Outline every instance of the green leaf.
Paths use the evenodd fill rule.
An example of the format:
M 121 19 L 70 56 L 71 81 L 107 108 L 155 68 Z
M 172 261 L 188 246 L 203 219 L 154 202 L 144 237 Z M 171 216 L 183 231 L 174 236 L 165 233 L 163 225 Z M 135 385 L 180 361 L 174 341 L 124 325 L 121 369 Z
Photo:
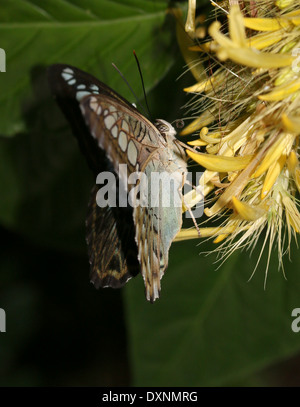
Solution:
M 84 234 L 84 224 L 89 193 L 94 181 L 68 125 L 50 94 L 45 68 L 52 63 L 68 63 L 91 73 L 130 100 L 134 99 L 126 84 L 111 65 L 113 61 L 124 74 L 138 96 L 142 96 L 141 82 L 132 50 L 136 50 L 143 72 L 146 89 L 151 89 L 158 83 L 174 63 L 176 46 L 171 27 L 165 22 L 167 2 L 138 0 L 118 1 L 95 0 L 70 2 L 63 0 L 32 1 L 20 2 L 0 0 L 0 24 L 1 46 L 6 52 L 7 65 L 6 72 L 0 74 L 0 134 L 7 137 L 0 138 L 0 189 L 6 192 L 0 201 L 0 223 L 44 244 L 62 248 L 85 249 Z
M 299 293 L 300 279 L 297 252 L 293 257 L 293 263 L 286 263 L 287 282 L 277 270 L 276 253 L 271 261 L 266 291 L 262 288 L 266 262 L 266 255 L 262 260 L 252 280 L 248 282 L 257 260 L 257 253 L 250 260 L 246 252 L 236 254 L 219 269 L 213 264 L 214 256 L 203 257 L 198 255 L 199 250 L 193 242 L 174 243 L 170 252 L 170 264 L 162 282 L 161 298 L 152 305 L 145 301 L 142 279 L 136 279 L 128 284 L 125 294 L 130 349 L 133 366 L 134 384 L 138 386 L 196 386 L 235 385 L 274 362 L 290 356 L 300 349 L 299 336 L 291 330 L 292 317 L 291 313 L 294 308 L 299 307 Z M 209 247 L 200 246 L 202 251 Z M 296 246 L 292 248 L 296 253 Z
M 119 91 L 129 97 L 129 90 L 111 66 L 112 61 L 123 71 L 129 83 L 136 83 L 138 76 L 135 61 L 131 53 L 134 48 L 141 61 L 147 88 L 156 84 L 170 65 L 170 31 L 165 32 L 163 28 L 166 2 L 147 2 L 140 0 L 119 2 L 91 0 L 87 2 L 77 1 L 72 3 L 64 0 L 49 0 L 42 2 L 32 1 L 20 2 L 1 0 L 0 5 L 1 10 L 0 23 L 1 48 L 6 51 L 6 73 L 2 73 L 0 77 L 1 94 L 0 99 L 0 134 L 10 136 L 18 132 L 27 130 L 24 115 L 24 107 L 28 98 L 32 96 L 30 76 L 34 67 L 48 65 L 59 62 L 73 64 L 92 73 L 113 88 L 118 84 Z

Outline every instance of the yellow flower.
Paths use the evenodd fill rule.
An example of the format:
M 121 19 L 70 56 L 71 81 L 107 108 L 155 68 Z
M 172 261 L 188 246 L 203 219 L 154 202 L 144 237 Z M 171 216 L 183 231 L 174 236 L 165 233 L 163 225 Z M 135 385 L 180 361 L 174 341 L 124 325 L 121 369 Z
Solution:
M 269 259 L 273 245 L 277 242 L 279 263 L 283 268 L 282 255 L 287 251 L 283 247 L 283 235 L 286 228 L 288 249 L 292 237 L 300 232 L 300 215 L 296 192 L 300 190 L 299 142 L 300 124 L 300 3 L 289 0 L 264 0 L 264 7 L 257 1 L 244 1 L 242 12 L 238 5 L 225 0 L 221 3 L 211 2 L 218 10 L 218 14 L 226 12 L 228 19 L 228 32 L 215 20 L 208 29 L 211 41 L 189 47 L 187 65 L 193 67 L 192 72 L 197 82 L 184 90 L 194 96 L 187 106 L 195 118 L 182 132 L 182 136 L 196 134 L 196 139 L 188 144 L 203 149 L 186 152 L 191 158 L 206 169 L 201 180 L 203 195 L 216 196 L 213 204 L 205 208 L 206 217 L 223 217 L 219 227 L 182 230 L 176 240 L 195 238 L 202 237 L 213 236 L 216 244 L 222 242 L 219 248 L 223 258 L 227 258 L 233 251 L 248 244 L 255 245 L 261 232 L 266 231 L 262 252 L 269 241 Z M 184 196 L 185 209 L 194 205 L 202 199 L 194 190 Z M 187 27 L 195 27 L 195 1 L 190 1 Z M 198 53 L 192 61 L 191 52 L 201 52 L 200 63 Z M 227 217 L 224 223 L 224 213 Z

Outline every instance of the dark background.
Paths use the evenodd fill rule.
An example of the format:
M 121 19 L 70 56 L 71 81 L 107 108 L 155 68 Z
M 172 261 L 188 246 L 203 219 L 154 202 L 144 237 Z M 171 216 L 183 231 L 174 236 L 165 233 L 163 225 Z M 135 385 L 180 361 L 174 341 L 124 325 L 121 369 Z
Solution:
M 106 43 L 96 30 L 91 35 L 99 45 L 99 55 L 95 52 L 94 60 L 88 59 L 83 45 L 77 47 L 69 54 L 60 50 L 60 59 L 51 53 L 45 58 L 34 49 L 26 55 L 20 77 L 30 84 L 25 94 L 11 97 L 5 83 L 19 85 L 17 61 L 12 58 L 11 43 L 16 50 L 22 35 L 15 40 L 22 23 L 34 28 L 35 18 L 17 9 L 14 1 L 0 2 L 0 7 L 3 11 L 0 32 L 7 41 L 8 65 L 7 73 L 1 73 L 0 84 L 2 92 L 0 120 L 10 122 L 11 138 L 4 131 L 0 143 L 1 226 L 0 231 L 0 307 L 6 310 L 7 333 L 0 333 L 0 386 L 74 386 L 179 385 L 298 386 L 300 382 L 299 364 L 300 334 L 290 333 L 291 309 L 300 306 L 297 247 L 293 246 L 291 263 L 286 259 L 287 283 L 277 270 L 276 247 L 270 267 L 270 283 L 265 293 L 263 287 L 266 255 L 262 260 L 253 282 L 247 283 L 259 253 L 259 245 L 250 260 L 248 252 L 238 253 L 218 271 L 214 255 L 200 257 L 199 253 L 214 248 L 209 241 L 198 248 L 195 241 L 173 244 L 170 254 L 170 265 L 163 281 L 162 298 L 154 306 L 145 302 L 140 275 L 123 290 L 104 289 L 97 291 L 89 282 L 89 266 L 86 252 L 84 223 L 89 193 L 94 181 L 63 116 L 50 96 L 45 71 L 47 64 L 58 62 L 69 62 L 83 69 L 90 68 L 101 79 L 129 98 L 129 91 L 109 65 L 114 60 L 141 96 L 140 81 L 132 55 L 135 22 L 130 20 L 126 36 L 122 30 Z M 144 74 L 152 116 L 172 121 L 185 116 L 181 106 L 188 100 L 182 89 L 195 82 L 189 72 L 177 81 L 184 68 L 184 62 L 177 47 L 173 24 L 167 17 L 162 25 L 155 24 L 156 37 L 146 36 L 153 44 L 142 43 L 137 51 Z M 128 17 L 122 4 L 117 5 L 99 23 L 100 29 L 113 37 L 112 28 L 107 22 Z M 44 33 L 42 23 L 37 35 L 43 41 L 60 43 L 61 32 L 57 29 Z M 202 308 L 208 298 L 220 284 L 220 293 L 207 308 Z M 70 13 L 56 10 L 60 24 L 71 20 Z M 14 115 L 16 106 L 21 110 L 24 127 L 20 127 Z M 187 334 L 184 351 L 176 342 L 181 334 Z M 77 29 L 66 24 L 65 29 L 72 39 Z M 102 11 L 108 3 L 101 0 L 98 4 Z M 149 12 L 146 7 L 141 11 L 140 6 L 136 14 Z M 194 316 L 204 314 L 200 322 Z M 45 2 L 44 7 L 50 7 L 52 2 Z M 165 373 L 159 379 L 159 373 L 165 369 Z M 178 357 L 180 361 L 168 364 Z

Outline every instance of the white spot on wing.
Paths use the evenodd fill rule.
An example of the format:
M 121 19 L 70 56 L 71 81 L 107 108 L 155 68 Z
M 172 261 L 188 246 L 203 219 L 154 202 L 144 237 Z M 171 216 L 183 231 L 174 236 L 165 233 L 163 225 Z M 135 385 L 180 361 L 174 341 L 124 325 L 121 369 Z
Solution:
M 127 144 L 127 136 L 125 132 L 121 131 L 120 130 L 118 141 L 120 147 L 123 152 L 127 151 L 126 150 Z
M 81 90 L 86 88 L 87 87 L 83 84 L 81 84 L 77 86 L 78 87 L 76 88 Z
M 67 81 L 72 78 L 73 78 L 73 75 L 68 73 L 63 72 L 61 75 L 63 78 L 64 79 Z
M 115 121 L 112 115 L 107 115 L 104 119 L 104 123 L 107 129 L 111 129 L 111 128 L 115 123 Z
M 93 84 L 91 86 L 90 84 L 90 89 L 94 91 L 99 91 L 99 87 L 97 85 Z
M 138 151 L 137 153 L 137 148 L 132 140 L 130 140 L 128 145 L 128 149 L 127 154 L 129 162 L 134 166 L 135 166 L 137 161 L 137 157 Z
M 79 103 L 83 97 L 87 95 L 90 95 L 90 92 L 86 91 L 80 91 L 76 93 L 76 98 Z
M 118 136 L 118 128 L 116 125 L 112 127 L 111 132 L 112 136 L 115 138 L 119 137 Z
M 89 104 L 91 109 L 96 112 L 96 111 L 98 107 L 98 103 L 96 98 L 92 97 L 91 98 Z
M 64 68 L 63 72 L 72 74 L 73 76 L 74 72 L 71 68 L 67 67 L 68 68 Z
M 122 129 L 128 133 L 129 133 L 129 126 L 127 122 L 128 121 L 123 120 L 122 123 Z
M 74 79 L 68 80 L 68 84 L 70 85 L 74 85 L 76 82 L 77 81 L 73 78 Z

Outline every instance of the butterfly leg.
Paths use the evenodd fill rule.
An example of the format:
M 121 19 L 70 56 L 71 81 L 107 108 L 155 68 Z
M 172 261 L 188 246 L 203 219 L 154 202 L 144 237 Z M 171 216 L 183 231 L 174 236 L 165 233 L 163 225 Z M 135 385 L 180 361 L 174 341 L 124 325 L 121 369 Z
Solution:
M 201 237 L 201 233 L 196 220 L 194 215 L 192 211 L 190 206 L 185 202 L 185 201 L 183 197 L 183 202 L 185 206 L 189 212 L 192 219 L 195 227 L 198 233 L 198 236 Z
M 184 205 L 187 209 L 189 212 L 194 224 L 196 229 L 198 233 L 198 236 L 201 237 L 201 233 L 194 215 L 190 205 L 185 201 L 184 196 L 182 197 Z M 199 193 L 198 188 L 189 181 L 190 180 L 185 179 L 185 184 L 189 185 L 191 187 L 198 193 Z

